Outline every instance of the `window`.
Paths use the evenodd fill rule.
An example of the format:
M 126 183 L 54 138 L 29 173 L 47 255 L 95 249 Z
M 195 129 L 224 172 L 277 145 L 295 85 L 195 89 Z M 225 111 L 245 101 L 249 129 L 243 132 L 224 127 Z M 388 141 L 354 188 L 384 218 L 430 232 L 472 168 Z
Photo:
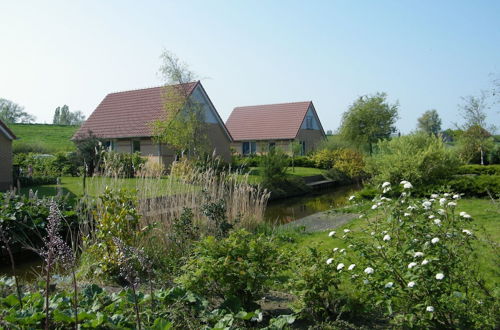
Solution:
M 242 147 L 242 151 L 243 155 L 248 155 L 257 153 L 256 152 L 256 142 L 252 141 L 250 142 L 243 142 Z
M 271 151 L 271 150 L 275 149 L 276 143 L 274 142 L 270 142 L 269 145 L 269 151 Z
M 141 151 L 140 140 L 133 140 L 132 143 L 132 151 L 133 153 L 138 152 L 140 152 Z
M 305 141 L 300 141 L 299 143 L 301 147 L 301 151 L 300 152 L 301 156 L 307 155 L 306 154 L 306 145 Z
M 110 140 L 109 140 L 105 142 L 104 145 L 105 150 L 110 151 L 112 151 L 116 148 L 115 147 L 114 141 Z
M 307 116 L 306 119 L 306 129 L 313 129 L 313 117 L 311 116 Z

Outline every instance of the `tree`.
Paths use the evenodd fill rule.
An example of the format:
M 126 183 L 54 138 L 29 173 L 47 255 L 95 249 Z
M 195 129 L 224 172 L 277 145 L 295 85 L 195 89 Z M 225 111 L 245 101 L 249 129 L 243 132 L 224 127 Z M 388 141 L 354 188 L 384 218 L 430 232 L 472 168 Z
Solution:
M 380 140 L 389 138 L 391 134 L 396 131 L 394 124 L 398 117 L 398 113 L 399 103 L 389 104 L 386 99 L 387 93 L 377 93 L 374 95 L 367 95 L 359 97 L 349 108 L 343 115 L 340 129 L 339 131 L 343 138 L 356 144 L 359 146 L 368 145 L 370 156 L 373 152 L 373 144 Z
M 294 172 L 295 166 L 295 160 L 296 156 L 300 155 L 302 151 L 302 144 L 295 140 L 290 143 L 291 158 L 292 162 L 291 161 L 292 167 L 292 172 Z
M 162 119 L 153 122 L 153 133 L 157 141 L 161 143 L 166 143 L 182 153 L 186 152 L 190 155 L 201 155 L 208 150 L 207 125 L 205 121 L 205 115 L 202 105 L 190 96 L 191 89 L 189 84 L 195 80 L 196 76 L 185 63 L 183 63 L 172 53 L 165 51 L 161 56 L 163 62 L 160 68 L 160 72 L 165 80 L 165 101 L 164 106 L 166 114 Z
M 21 106 L 9 100 L 0 98 L 0 120 L 6 123 L 30 123 L 35 121 L 35 117 L 32 115 L 24 111 L 24 107 Z
M 73 112 L 70 111 L 68 106 L 66 105 L 61 106 L 63 107 L 56 107 L 53 119 L 53 124 L 58 125 L 80 125 L 85 119 L 85 117 L 81 111 L 77 111 Z
M 422 131 L 429 134 L 433 134 L 437 136 L 441 129 L 441 120 L 438 113 L 435 109 L 430 109 L 432 110 L 428 110 L 419 118 L 418 119 L 418 125 L 417 123 L 418 130 Z
M 460 140 L 463 155 L 465 151 L 466 157 L 462 156 L 465 160 L 474 158 L 469 152 L 480 152 L 480 164 L 484 166 L 484 153 L 491 145 L 491 132 L 495 132 L 495 127 L 486 123 L 487 115 L 486 111 L 489 107 L 488 98 L 488 94 L 483 90 L 479 96 L 472 96 L 462 97 L 463 102 L 459 107 L 460 114 L 464 120 L 464 124 L 460 126 L 461 125 L 455 125 L 464 131 Z

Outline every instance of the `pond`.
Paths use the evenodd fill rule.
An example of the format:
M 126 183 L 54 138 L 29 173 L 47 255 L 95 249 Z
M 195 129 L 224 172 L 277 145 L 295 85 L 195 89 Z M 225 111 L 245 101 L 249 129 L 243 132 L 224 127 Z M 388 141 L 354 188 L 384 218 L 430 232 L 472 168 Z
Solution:
M 265 217 L 268 222 L 282 224 L 291 222 L 315 213 L 325 211 L 329 209 L 343 206 L 347 201 L 348 197 L 362 188 L 358 185 L 349 185 L 347 186 L 336 187 L 311 193 L 307 195 L 270 201 L 266 208 Z

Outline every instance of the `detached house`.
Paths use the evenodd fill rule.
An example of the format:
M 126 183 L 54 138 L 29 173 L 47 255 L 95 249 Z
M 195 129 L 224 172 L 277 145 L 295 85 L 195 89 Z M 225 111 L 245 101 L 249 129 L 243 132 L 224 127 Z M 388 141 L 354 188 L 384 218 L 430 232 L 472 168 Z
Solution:
M 271 148 L 275 147 L 280 148 L 287 153 L 291 153 L 291 143 L 296 140 L 301 146 L 301 154 L 305 155 L 316 148 L 319 142 L 321 142 L 326 136 L 313 104 L 310 100 L 309 102 L 301 102 L 263 105 L 239 107 L 235 107 L 225 124 L 233 139 L 232 148 L 238 153 L 244 155 L 259 153 L 264 153 Z
M 12 131 L 0 120 L 0 191 L 8 190 L 12 186 L 13 182 L 12 161 L 12 141 L 17 138 Z
M 224 160 L 229 161 L 231 157 L 230 150 L 231 137 L 200 81 L 177 85 L 165 86 L 120 92 L 108 94 L 75 134 L 72 140 L 79 140 L 88 136 L 90 132 L 95 136 L 105 140 L 108 147 L 112 150 L 125 153 L 140 152 L 142 156 L 148 156 L 168 166 L 175 158 L 177 151 L 165 144 L 158 144 L 153 141 L 152 123 L 157 120 L 164 119 L 167 114 L 166 107 L 170 104 L 177 104 L 179 99 L 175 97 L 175 92 L 180 91 L 193 102 L 197 103 L 201 108 L 208 127 L 207 136 L 213 152 Z

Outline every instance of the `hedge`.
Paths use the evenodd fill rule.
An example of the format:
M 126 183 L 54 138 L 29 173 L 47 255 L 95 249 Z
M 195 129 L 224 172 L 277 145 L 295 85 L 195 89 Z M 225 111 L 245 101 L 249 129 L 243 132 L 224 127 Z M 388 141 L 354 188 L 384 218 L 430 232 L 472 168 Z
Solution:
M 460 174 L 468 174 L 487 175 L 500 175 L 500 165 L 464 165 L 459 167 L 457 173 Z

